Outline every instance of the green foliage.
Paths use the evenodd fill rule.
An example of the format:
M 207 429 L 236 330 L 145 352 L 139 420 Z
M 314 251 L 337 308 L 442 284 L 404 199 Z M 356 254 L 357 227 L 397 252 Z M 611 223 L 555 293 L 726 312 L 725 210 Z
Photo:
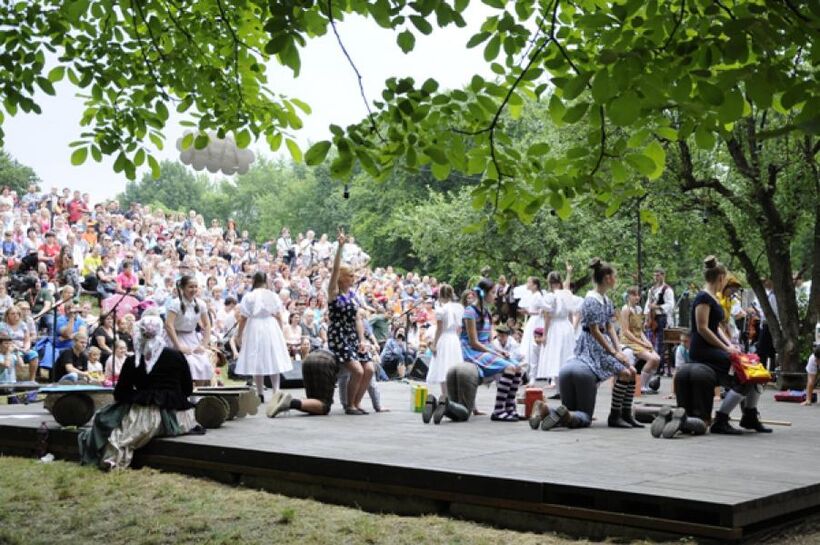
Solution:
M 20 163 L 6 152 L 0 149 L 0 185 L 4 186 L 8 186 L 11 190 L 15 190 L 21 196 L 27 192 L 29 183 L 36 183 L 40 181 L 39 177 L 33 169 Z
M 161 171 L 160 177 L 155 178 L 149 174 L 144 175 L 140 181 L 129 181 L 126 186 L 125 192 L 118 197 L 124 206 L 128 206 L 133 202 L 148 203 L 159 203 L 167 210 L 186 211 L 193 208 L 201 212 L 203 199 L 211 189 L 210 184 L 206 176 L 202 175 L 195 176 L 186 166 L 174 161 L 162 161 L 160 165 Z

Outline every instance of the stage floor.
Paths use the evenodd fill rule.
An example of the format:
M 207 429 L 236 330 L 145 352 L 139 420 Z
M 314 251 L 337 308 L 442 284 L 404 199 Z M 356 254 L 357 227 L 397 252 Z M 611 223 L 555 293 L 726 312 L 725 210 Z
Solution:
M 410 412 L 410 386 L 402 383 L 380 383 L 383 403 L 392 412 L 362 416 L 345 416 L 336 404 L 330 417 L 313 417 L 290 413 L 269 420 L 262 414 L 229 422 L 205 435 L 156 440 L 137 456 L 136 463 L 215 478 L 227 482 L 379 510 L 406 513 L 438 512 L 515 528 L 548 529 L 592 537 L 612 535 L 691 535 L 723 541 L 741 538 L 761 529 L 784 523 L 820 505 L 820 474 L 816 468 L 820 408 L 773 402 L 773 390 L 765 391 L 760 409 L 763 419 L 792 421 L 792 427 L 776 426 L 773 434 L 747 433 L 739 437 L 712 436 L 653 439 L 647 429 L 623 430 L 606 428 L 609 399 L 609 385 L 600 387 L 595 421 L 589 430 L 532 431 L 526 423 L 492 423 L 486 415 L 464 423 L 422 424 L 420 415 Z M 50 450 L 62 458 L 77 457 L 74 431 L 60 430 L 40 405 L 0 406 L 0 452 L 17 455 L 33 452 L 40 422 L 48 422 Z M 479 408 L 490 411 L 495 389 L 480 388 Z M 663 403 L 671 382 L 665 381 L 661 394 L 640 398 L 648 403 Z

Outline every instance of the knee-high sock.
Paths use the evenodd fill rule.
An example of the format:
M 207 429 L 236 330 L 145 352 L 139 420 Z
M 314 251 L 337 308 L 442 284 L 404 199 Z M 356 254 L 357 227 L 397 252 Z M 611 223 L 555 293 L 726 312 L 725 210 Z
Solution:
M 254 378 L 255 383 L 258 395 L 263 396 L 264 394 L 264 375 L 255 375 Z
M 744 399 L 743 395 L 735 391 L 730 389 L 726 393 L 725 397 L 722 402 L 719 408 L 719 412 L 729 415 Z
M 616 380 L 613 387 L 611 405 L 611 411 L 615 411 L 619 412 L 622 409 L 624 397 L 626 393 L 628 384 L 620 380 Z
M 280 374 L 272 374 L 274 375 L 270 375 L 272 385 L 272 389 L 271 387 L 273 393 L 277 393 L 279 391 L 280 387 Z
M 749 391 L 746 395 L 742 406 L 746 409 L 757 409 L 758 403 L 761 393 L 756 385 L 750 387 Z
M 516 397 L 517 391 L 521 384 L 522 380 L 522 374 L 519 372 L 513 376 L 509 391 L 505 405 L 505 409 L 507 412 L 516 413 Z
M 641 371 L 641 388 L 644 389 L 648 388 L 648 384 L 651 378 L 653 373 L 651 373 L 643 371 L 642 373 Z
M 632 414 L 632 408 L 635 391 L 635 383 L 628 383 L 626 386 L 626 390 L 625 394 L 623 398 L 622 407 L 622 412 Z
M 498 382 L 496 399 L 493 414 L 499 415 L 506 411 L 506 405 L 514 375 L 502 374 Z

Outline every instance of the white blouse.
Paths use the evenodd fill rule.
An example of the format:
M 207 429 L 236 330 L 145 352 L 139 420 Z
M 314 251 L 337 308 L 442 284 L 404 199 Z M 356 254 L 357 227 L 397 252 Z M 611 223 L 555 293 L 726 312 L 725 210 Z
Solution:
M 175 313 L 174 327 L 175 331 L 183 333 L 189 333 L 195 331 L 197 325 L 203 315 L 207 320 L 207 310 L 205 302 L 201 300 L 189 301 L 185 300 L 185 313 L 181 311 L 180 298 L 176 298 L 168 305 L 168 311 Z M 197 303 L 199 307 L 199 313 L 197 314 L 196 309 Z

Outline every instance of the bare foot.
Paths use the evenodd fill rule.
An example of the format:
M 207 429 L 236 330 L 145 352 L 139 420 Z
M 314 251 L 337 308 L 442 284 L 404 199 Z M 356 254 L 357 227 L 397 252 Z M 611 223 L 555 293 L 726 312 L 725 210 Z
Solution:
M 476 416 L 483 416 L 487 414 L 486 412 L 483 412 L 477 409 L 474 409 L 473 411 L 473 415 Z

